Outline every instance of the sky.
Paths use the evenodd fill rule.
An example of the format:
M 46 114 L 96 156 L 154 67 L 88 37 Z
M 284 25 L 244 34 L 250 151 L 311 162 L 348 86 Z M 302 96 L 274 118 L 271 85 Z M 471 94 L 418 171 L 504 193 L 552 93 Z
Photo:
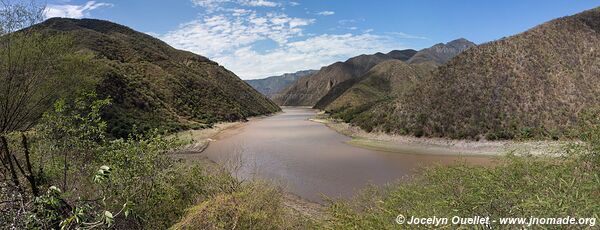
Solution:
M 156 37 L 179 49 L 187 50 L 212 59 L 238 75 L 241 79 L 254 79 L 307 69 L 316 69 L 357 55 L 411 48 L 417 50 L 459 38 L 465 38 L 478 44 L 484 43 L 522 32 L 544 22 L 600 6 L 600 0 L 506 0 L 502 1 L 460 0 L 290 0 L 283 1 L 268 0 L 47 0 L 46 17 L 93 18 L 109 20 Z

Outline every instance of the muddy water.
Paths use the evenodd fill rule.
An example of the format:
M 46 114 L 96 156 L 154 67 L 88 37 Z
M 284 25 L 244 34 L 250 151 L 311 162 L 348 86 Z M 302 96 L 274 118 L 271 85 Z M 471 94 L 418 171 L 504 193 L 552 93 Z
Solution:
M 381 185 L 389 182 L 393 182 L 413 173 L 420 167 L 437 163 L 446 164 L 458 161 L 465 161 L 483 165 L 491 159 L 483 157 L 467 157 L 420 155 L 382 152 L 364 149 L 345 144 L 350 138 L 337 133 L 320 123 L 312 122 L 307 119 L 314 117 L 316 111 L 308 108 L 285 108 L 282 113 L 269 117 L 253 121 L 239 128 L 225 131 L 216 137 L 203 154 L 213 160 L 237 169 L 239 177 L 247 179 L 257 178 L 268 179 L 284 186 L 288 191 L 306 199 L 317 202 L 323 202 L 323 195 L 333 198 L 347 198 L 353 195 L 367 184 Z

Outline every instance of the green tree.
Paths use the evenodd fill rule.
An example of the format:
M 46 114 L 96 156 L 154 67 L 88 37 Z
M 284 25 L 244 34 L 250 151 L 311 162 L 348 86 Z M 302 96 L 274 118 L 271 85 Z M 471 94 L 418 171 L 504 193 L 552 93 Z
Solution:
M 63 36 L 45 36 L 32 26 L 42 21 L 43 17 L 44 6 L 35 1 L 11 0 L 0 0 L 0 151 L 1 173 L 5 179 L 9 178 L 13 185 L 20 191 L 26 191 L 22 185 L 21 178 L 26 178 L 33 195 L 39 195 L 38 185 L 35 171 L 32 167 L 27 137 L 25 132 L 29 130 L 38 122 L 42 115 L 66 90 L 65 85 L 74 78 L 64 67 L 64 61 L 68 56 L 69 39 Z M 9 135 L 20 137 L 20 151 L 10 146 Z

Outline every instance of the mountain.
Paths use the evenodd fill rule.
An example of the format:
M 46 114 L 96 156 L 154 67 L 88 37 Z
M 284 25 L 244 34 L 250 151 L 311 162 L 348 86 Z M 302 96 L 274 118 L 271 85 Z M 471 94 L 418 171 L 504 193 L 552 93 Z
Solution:
M 245 80 L 246 82 L 259 92 L 268 97 L 272 98 L 275 94 L 280 92 L 288 87 L 300 78 L 311 75 L 317 72 L 317 70 L 305 70 L 292 73 L 288 73 L 278 76 L 273 76 L 262 79 Z
M 415 55 L 418 51 L 411 49 L 408 49 L 404 50 L 396 50 L 390 51 L 387 55 L 392 58 L 395 59 L 403 61 L 407 61 L 408 60 Z
M 462 38 L 444 44 L 440 43 L 428 48 L 418 51 L 411 50 L 393 51 L 387 54 L 395 59 L 401 60 L 411 64 L 425 64 L 416 68 L 422 73 L 421 69 L 426 68 L 427 72 L 432 71 L 435 67 L 452 58 L 461 52 L 474 45 L 474 43 Z M 337 85 L 334 87 L 316 103 L 314 107 L 318 109 L 322 109 L 330 111 L 334 109 L 338 111 L 341 104 L 350 106 L 349 99 L 353 98 L 358 100 L 359 96 L 366 97 L 360 100 L 371 101 L 381 97 L 374 94 L 364 95 L 360 95 L 359 90 L 365 85 L 359 85 L 346 95 L 346 97 L 337 102 L 333 107 L 329 105 L 335 102 L 338 98 L 344 94 L 356 84 L 368 78 L 374 78 L 378 78 L 377 74 L 388 72 L 384 78 L 394 80 L 394 76 L 389 73 L 397 74 L 397 77 L 404 78 L 404 72 L 395 68 L 394 64 L 399 64 L 401 69 L 404 65 L 404 62 L 390 62 L 382 66 L 373 74 L 369 74 L 352 79 Z M 388 85 L 383 87 L 392 88 L 392 86 Z M 369 81 L 377 81 L 379 80 L 370 79 Z M 379 82 L 379 84 L 385 84 L 385 82 Z M 386 70 L 383 68 L 390 68 Z
M 401 52 L 396 52 L 392 51 L 393 57 L 387 54 L 379 53 L 368 55 L 361 55 L 351 58 L 344 62 L 337 62 L 331 65 L 322 68 L 316 73 L 310 76 L 302 77 L 279 95 L 273 98 L 277 104 L 289 106 L 294 105 L 306 105 L 313 106 L 331 89 L 337 85 L 350 79 L 362 76 L 374 66 L 386 60 L 394 59 L 396 57 L 408 60 L 412 51 L 406 50 Z
M 600 104 L 600 7 L 574 15 L 553 20 L 522 33 L 467 49 L 441 67 L 434 74 L 415 83 L 414 89 L 407 91 L 391 101 L 375 105 L 367 111 L 362 113 L 362 122 L 353 122 L 363 127 L 395 133 L 455 138 L 492 139 L 521 138 L 559 138 L 569 134 L 578 127 L 582 114 Z
M 408 90 L 418 81 L 432 74 L 436 67 L 433 63 L 427 62 L 425 63 L 411 64 L 398 60 L 389 60 L 381 63 L 372 68 L 368 73 L 361 77 L 354 83 L 337 98 L 323 107 L 315 107 L 336 113 L 348 113 L 350 114 L 365 110 L 378 101 L 386 100 L 395 96 L 397 92 Z
M 420 63 L 427 62 L 431 61 L 437 64 L 443 64 L 460 53 L 469 48 L 475 46 L 475 44 L 463 38 L 461 38 L 449 42 L 445 44 L 441 43 L 435 45 L 429 48 L 424 49 L 419 51 L 411 57 L 407 62 L 413 64 L 416 63 Z
M 216 122 L 244 120 L 248 117 L 279 111 L 279 107 L 241 80 L 233 73 L 205 57 L 189 52 L 175 49 L 160 40 L 146 34 L 135 31 L 127 27 L 103 20 L 53 18 L 32 27 L 46 36 L 66 36 L 72 39 L 73 52 L 93 57 L 86 62 L 94 68 L 85 69 L 95 81 L 91 87 L 102 97 L 112 97 L 113 104 L 103 112 L 103 118 L 107 120 L 109 130 L 113 136 L 125 136 L 134 129 L 145 130 L 156 128 L 171 131 L 194 127 L 199 127 Z

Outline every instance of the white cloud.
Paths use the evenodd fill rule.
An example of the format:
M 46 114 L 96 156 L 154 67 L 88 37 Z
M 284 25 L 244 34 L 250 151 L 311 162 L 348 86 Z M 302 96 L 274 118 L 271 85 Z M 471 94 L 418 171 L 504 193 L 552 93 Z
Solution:
M 322 11 L 317 13 L 319 15 L 328 16 L 333 15 L 336 13 L 332 11 Z
M 275 2 L 264 0 L 241 0 L 240 3 L 244 5 L 251 6 L 255 6 L 255 7 L 259 6 L 266 7 L 275 7 L 280 5 L 280 4 Z
M 205 7 L 215 7 L 218 5 L 232 1 L 230 0 L 192 0 L 192 3 L 198 6 Z
M 272 15 L 264 17 L 253 15 L 246 21 L 239 19 L 229 20 L 223 16 L 215 16 L 183 25 L 178 29 L 159 37 L 177 48 L 188 50 L 215 60 L 241 77 L 246 79 L 263 77 L 306 69 L 315 69 L 356 55 L 404 48 L 387 36 L 368 34 L 343 34 L 339 35 L 327 34 L 309 37 L 302 36 L 302 26 L 311 23 L 306 19 L 289 18 L 283 15 Z M 278 45 L 274 48 L 267 51 L 258 51 L 252 48 L 255 42 L 269 39 L 275 41 Z M 298 41 L 288 42 L 292 37 Z M 304 23 L 295 24 L 296 19 Z
M 300 5 L 300 3 L 292 1 L 288 3 L 292 6 L 296 6 Z
M 205 7 L 209 14 L 199 19 L 181 25 L 176 29 L 157 37 L 177 48 L 187 50 L 207 57 L 217 62 L 244 79 L 258 78 L 306 69 L 314 69 L 361 54 L 405 48 L 390 36 L 373 34 L 369 32 L 363 33 L 329 34 L 318 34 L 305 33 L 306 28 L 310 25 L 315 23 L 316 19 L 291 17 L 283 13 L 271 12 L 263 12 L 247 6 L 272 6 L 265 0 L 193 0 L 197 6 Z M 323 15 L 331 15 L 335 12 L 324 11 Z M 355 20 L 348 20 L 345 24 L 354 24 Z
M 325 34 L 295 42 L 288 43 L 278 48 L 265 53 L 260 53 L 254 50 L 249 46 L 238 49 L 230 55 L 214 57 L 214 60 L 223 65 L 245 79 L 259 78 L 307 69 L 318 69 L 323 66 L 328 65 L 334 62 L 344 60 L 350 57 L 366 53 L 373 53 L 381 51 L 388 51 L 394 49 L 402 49 L 401 45 L 392 41 L 387 37 L 369 34 L 350 34 L 334 35 Z
M 385 34 L 389 34 L 400 38 L 409 39 L 421 39 L 425 40 L 429 39 L 429 38 L 421 36 L 413 35 L 402 32 L 388 32 Z
M 279 44 L 283 44 L 287 42 L 289 38 L 303 35 L 302 32 L 302 27 L 313 23 L 314 19 L 293 18 L 281 13 L 268 13 L 265 15 L 259 15 L 253 11 L 245 11 L 237 16 L 213 15 L 181 25 L 178 29 L 170 32 L 159 37 L 176 47 L 188 50 L 211 57 L 219 56 L 241 47 L 246 46 L 258 41 L 270 39 Z
M 83 5 L 71 5 L 67 4 L 61 5 L 51 5 L 53 4 L 48 5 L 44 11 L 44 17 L 47 18 L 57 17 L 76 18 L 82 18 L 88 16 L 90 11 L 103 7 L 112 7 L 113 5 L 109 3 L 101 3 L 103 2 L 98 3 L 94 1 L 89 1 Z
M 227 4 L 231 4 L 244 6 L 257 7 L 276 7 L 282 5 L 279 3 L 267 0 L 192 0 L 192 3 L 197 6 L 203 7 L 209 11 L 212 12 L 223 9 L 223 5 Z

